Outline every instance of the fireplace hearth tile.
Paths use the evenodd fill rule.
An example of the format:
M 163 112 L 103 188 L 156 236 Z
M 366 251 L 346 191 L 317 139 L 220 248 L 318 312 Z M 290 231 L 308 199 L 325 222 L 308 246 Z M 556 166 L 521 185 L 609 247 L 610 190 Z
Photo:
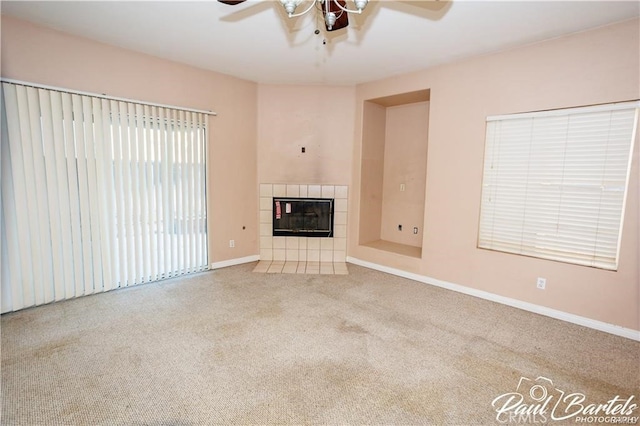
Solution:
M 282 273 L 288 274 L 292 274 L 297 273 L 298 263 L 297 261 L 287 261 L 284 266 L 282 270 Z
M 281 261 L 273 261 L 270 266 L 267 272 L 268 273 L 282 273 L 282 272 L 285 262 Z
M 253 272 L 266 273 L 269 269 L 271 262 L 270 260 L 260 260 L 254 269 Z
M 331 262 L 321 262 L 320 265 L 320 274 L 326 275 L 330 275 L 334 274 L 334 270 L 333 263 Z
M 280 261 L 260 260 L 253 270 L 254 273 L 285 274 L 311 274 L 334 275 L 348 275 L 348 270 L 346 262 L 312 262 Z

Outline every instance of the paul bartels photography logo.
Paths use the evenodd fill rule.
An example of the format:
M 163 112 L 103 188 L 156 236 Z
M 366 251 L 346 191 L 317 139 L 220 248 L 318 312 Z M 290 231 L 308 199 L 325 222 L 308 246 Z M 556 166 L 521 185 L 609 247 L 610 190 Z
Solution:
M 499 423 L 544 424 L 557 421 L 593 424 L 637 424 L 639 419 L 638 406 L 635 400 L 635 395 L 627 396 L 615 395 L 605 401 L 590 402 L 585 394 L 576 392 L 567 393 L 555 387 L 550 379 L 541 376 L 534 380 L 525 377 L 521 377 L 515 392 L 510 392 L 497 396 L 491 403 L 496 412 L 496 419 Z

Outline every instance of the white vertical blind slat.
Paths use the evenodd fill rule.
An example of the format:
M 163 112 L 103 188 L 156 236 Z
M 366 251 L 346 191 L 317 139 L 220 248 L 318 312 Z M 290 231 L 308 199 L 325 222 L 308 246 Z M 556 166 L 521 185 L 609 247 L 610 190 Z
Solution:
M 164 245 L 163 249 L 164 263 L 161 274 L 167 278 L 172 270 L 173 245 L 172 236 L 173 223 L 171 213 L 173 207 L 171 193 L 171 176 L 170 171 L 172 167 L 172 157 L 170 153 L 170 141 L 168 137 L 167 121 L 170 121 L 171 117 L 165 114 L 166 112 L 164 108 L 159 108 L 160 122 L 160 128 L 162 175 L 161 183 L 162 189 L 162 204 L 163 208 L 162 231 L 161 231 L 164 236 Z
M 0 183 L 2 188 L 2 301 L 2 312 L 21 309 L 25 306 L 23 286 L 31 281 L 31 275 L 24 275 L 25 269 L 28 274 L 31 270 L 23 266 L 21 259 L 28 251 L 28 240 L 19 238 L 20 232 L 25 230 L 26 222 L 24 215 L 18 215 L 19 208 L 25 204 L 15 197 L 14 191 L 21 191 L 20 178 L 22 153 L 17 151 L 15 147 L 10 145 L 9 140 L 15 141 L 19 140 L 19 130 L 15 122 L 17 115 L 17 106 L 14 102 L 16 95 L 14 86 L 5 88 L 3 83 L 2 96 L 4 108 L 2 108 L 2 137 L 0 141 L 2 172 L 2 179 Z M 14 172 L 18 174 L 14 180 Z
M 183 115 L 181 111 L 172 111 L 174 132 L 173 166 L 173 182 L 172 193 L 174 194 L 175 210 L 173 215 L 174 219 L 174 240 L 176 244 L 176 273 L 180 274 L 184 273 L 184 231 L 183 204 L 182 177 L 183 169 L 182 165 L 184 132 L 183 125 Z
M 83 96 L 82 99 L 83 117 L 85 136 L 85 148 L 87 171 L 87 177 L 89 201 L 89 214 L 91 241 L 90 249 L 92 253 L 92 261 L 93 279 L 92 292 L 103 292 L 103 279 L 101 247 L 100 217 L 102 213 L 99 207 L 98 176 L 96 168 L 96 150 L 94 110 L 91 97 Z
M 21 229 L 21 234 L 29 235 L 30 260 L 33 265 L 37 265 L 41 263 L 39 246 L 40 242 L 38 238 L 38 210 L 36 192 L 35 173 L 33 163 L 33 154 L 31 140 L 31 128 L 29 120 L 29 111 L 26 87 L 16 87 L 18 112 L 16 118 L 20 127 L 17 140 L 12 143 L 12 152 L 22 150 L 21 164 L 16 164 L 17 168 L 22 166 L 24 183 L 23 187 L 28 218 L 25 228 Z M 33 278 L 24 288 L 24 298 L 26 306 L 43 303 L 41 293 L 34 283 L 38 282 L 40 286 L 43 281 L 43 268 L 32 268 Z M 23 262 L 28 262 L 27 258 L 23 256 Z M 20 196 L 16 191 L 15 196 Z
M 20 178 L 24 179 L 23 193 L 25 200 L 27 221 L 24 229 L 30 236 L 28 248 L 32 259 L 37 259 L 40 251 L 40 241 L 38 237 L 38 230 L 37 203 L 35 199 L 35 189 L 33 183 L 33 153 L 31 143 L 31 130 L 29 124 L 29 110 L 27 101 L 26 88 L 19 86 L 16 90 L 18 112 L 16 116 L 19 128 L 18 133 L 18 138 L 11 148 L 22 151 L 21 159 L 22 163 L 18 166 L 22 172 Z M 34 282 L 42 283 L 42 269 L 38 268 L 33 271 L 33 278 L 24 286 L 24 301 L 27 306 L 42 302 L 41 293 L 34 288 Z M 22 256 L 23 265 L 28 262 L 26 256 Z M 28 143 L 20 143 L 23 137 Z M 19 197 L 19 191 L 14 194 Z
M 140 245 L 141 261 L 140 269 L 142 274 L 142 282 L 148 282 L 151 276 L 150 267 L 150 258 L 151 252 L 149 239 L 150 235 L 149 223 L 151 223 L 149 215 L 149 201 L 147 183 L 147 172 L 150 153 L 148 151 L 148 132 L 144 130 L 149 127 L 148 118 L 148 114 L 145 114 L 145 108 L 139 104 L 136 107 L 137 125 L 136 129 L 137 133 L 138 180 L 139 184 L 140 212 L 141 246 Z
M 13 180 L 10 176 L 10 162 L 8 156 L 8 140 L 6 120 L 6 115 L 3 110 L 5 109 L 0 107 L 0 236 L 6 235 L 4 200 L 4 193 L 6 186 L 2 183 L 6 180 Z M 0 238 L 0 265 L 5 265 L 5 268 L 0 268 L 0 312 L 5 312 L 11 310 L 11 296 L 12 290 L 10 285 L 11 281 L 9 269 L 9 259 L 7 249 L 7 245 L 4 241 L 5 237 Z M 0 84 L 0 105 L 4 105 L 4 89 Z M 8 300 L 3 298 L 1 294 L 8 294 Z
M 155 227 L 156 219 L 154 201 L 154 194 L 153 190 L 154 186 L 153 174 L 153 170 L 155 162 L 155 154 L 153 117 L 151 115 L 151 107 L 145 104 L 143 113 L 146 118 L 145 133 L 145 146 L 146 152 L 144 166 L 144 173 L 145 185 L 144 189 L 145 205 L 145 214 L 147 222 L 147 236 L 145 240 L 145 252 L 147 256 L 145 260 L 147 267 L 148 279 L 152 281 L 156 280 L 157 272 L 157 267 L 156 267 L 158 252 L 157 250 L 152 250 L 152 247 L 157 247 L 154 243 L 154 239 L 157 234 Z
M 141 204 L 140 193 L 139 168 L 140 164 L 138 156 L 139 137 L 138 130 L 138 122 L 140 119 L 136 112 L 137 105 L 129 104 L 128 107 L 130 149 L 129 147 L 130 159 L 130 174 L 132 193 L 132 229 L 133 251 L 136 260 L 134 268 L 135 270 L 135 276 L 134 283 L 139 283 L 144 281 L 143 274 L 142 235 L 141 224 Z
M 190 148 L 191 164 L 190 199 L 191 210 L 199 213 L 197 203 L 197 181 L 198 175 L 197 171 L 198 165 L 197 161 L 198 135 L 199 130 L 198 123 L 199 114 L 192 114 L 192 128 Z M 198 224 L 198 220 L 199 214 L 197 214 L 192 217 L 192 241 L 191 245 L 192 267 L 192 271 L 194 272 L 198 271 L 200 266 L 198 256 L 197 248 L 199 235 Z
M 62 115 L 65 146 L 65 152 L 67 175 L 67 187 L 69 195 L 69 202 L 72 246 L 73 254 L 73 281 L 66 282 L 65 291 L 66 298 L 71 298 L 82 294 L 83 286 L 83 280 L 82 241 L 80 215 L 80 201 L 78 179 L 78 170 L 76 158 L 76 153 L 74 132 L 72 98 L 70 93 L 61 93 L 62 103 Z
M 179 135 L 176 128 L 177 114 L 175 110 L 167 111 L 169 119 L 167 124 L 168 130 L 167 147 L 168 155 L 167 154 L 168 177 L 164 184 L 167 188 L 168 193 L 167 214 L 168 223 L 169 227 L 168 231 L 171 237 L 171 245 L 170 249 L 171 259 L 170 267 L 169 271 L 171 275 L 177 275 L 180 270 L 179 257 L 180 253 L 177 232 L 179 228 L 179 221 L 175 220 L 180 211 L 179 198 L 176 193 L 175 186 L 177 177 L 175 172 L 176 158 L 179 146 Z
M 10 267 L 5 267 L 0 270 L 0 290 L 4 296 L 0 300 L 0 311 L 4 313 L 12 310 L 13 302 L 13 298 L 12 277 Z M 16 260 L 16 256 L 14 255 L 12 260 L 9 260 L 9 254 L 8 245 L 4 241 L 0 241 L 0 262 L 4 265 L 8 265 Z M 7 235 L 7 227 L 5 221 L 5 214 L 3 210 L 0 210 L 0 231 L 3 235 Z M 15 238 L 13 241 L 8 235 L 6 240 L 15 244 Z M 19 269 L 13 269 L 14 275 L 20 283 L 18 276 L 14 273 Z M 1 163 L 0 168 L 5 166 Z M 15 237 L 15 232 L 13 234 Z
M 192 157 L 192 184 L 191 188 L 192 206 L 193 210 L 199 213 L 200 212 L 198 204 L 198 192 L 199 166 L 198 152 L 199 146 L 199 139 L 198 134 L 200 131 L 200 114 L 192 114 L 192 128 L 192 149 L 191 153 Z M 199 238 L 200 234 L 199 221 L 200 214 L 196 214 L 193 218 L 192 228 L 193 232 L 192 251 L 194 271 L 199 271 L 200 267 L 200 258 L 198 250 Z
M 39 89 L 38 93 L 41 116 L 43 155 L 45 163 L 45 174 L 47 185 L 48 212 L 51 241 L 49 253 L 51 258 L 53 275 L 53 300 L 64 300 L 64 285 L 65 281 L 64 272 L 63 244 L 62 240 L 67 236 L 62 233 L 61 207 L 59 201 L 58 187 L 59 187 L 57 171 L 62 168 L 58 165 L 65 162 L 64 156 L 59 157 L 60 153 L 55 147 L 52 106 L 52 102 L 49 91 Z
M 195 139 L 197 130 L 193 121 L 196 115 L 196 114 L 188 112 L 186 114 L 188 118 L 187 124 L 189 131 L 189 136 L 187 148 L 188 162 L 188 178 L 187 182 L 188 198 L 189 226 L 188 231 L 189 235 L 188 256 L 188 263 L 189 267 L 188 272 L 195 272 L 196 268 L 195 253 L 196 233 L 195 224 L 197 217 L 191 212 L 197 212 L 194 201 L 195 170 L 194 151 Z
M 209 117 L 203 114 L 200 114 L 200 123 L 204 131 L 198 132 L 199 140 L 200 164 L 200 178 L 198 181 L 200 188 L 199 194 L 200 204 L 199 212 L 207 212 L 207 183 L 209 180 L 209 171 L 207 166 L 208 160 L 208 155 L 207 136 L 209 133 Z M 201 220 L 201 228 L 203 232 L 200 235 L 200 250 L 201 254 L 200 263 L 204 268 L 208 268 L 208 246 L 209 242 L 207 238 L 208 232 L 207 218 L 206 214 L 203 214 Z
M 41 120 L 38 89 L 27 87 L 27 98 L 29 117 L 30 133 L 31 137 L 29 141 L 31 146 L 32 177 L 35 184 L 34 195 L 34 205 L 37 210 L 37 219 L 38 253 L 37 262 L 33 262 L 40 270 L 41 281 L 34 281 L 36 303 L 47 303 L 53 301 L 53 285 L 51 247 L 50 226 L 47 213 L 48 209 L 47 184 L 45 172 L 44 153 L 42 142 Z
M 202 114 L 197 114 L 196 117 L 197 122 L 195 126 L 194 155 L 194 208 L 197 213 L 195 220 L 195 230 L 196 234 L 195 243 L 195 262 L 199 271 L 202 264 L 202 251 L 201 246 L 202 242 L 201 237 L 203 228 L 202 225 L 201 208 L 202 206 L 200 197 L 202 173 L 201 166 L 201 158 L 200 154 L 201 146 L 201 140 L 200 135 L 202 127 Z
M 127 285 L 134 285 L 137 281 L 137 260 L 136 245 L 135 220 L 134 193 L 137 189 L 132 181 L 132 128 L 135 133 L 135 123 L 133 119 L 133 105 L 122 102 L 120 103 L 121 125 L 121 132 L 123 171 L 124 209 L 125 237 L 127 244 Z
M 113 221 L 114 215 L 111 196 L 113 192 L 112 161 L 111 145 L 105 139 L 104 134 L 110 135 L 109 121 L 108 102 L 97 98 L 92 98 L 92 105 L 95 133 L 95 144 L 94 151 L 96 162 L 96 193 L 98 204 L 100 235 L 100 249 L 102 265 L 103 283 L 103 291 L 111 290 L 114 286 L 114 270 L 112 258 L 112 252 L 114 248 L 115 236 L 113 232 Z
M 93 293 L 93 286 L 94 278 L 93 263 L 91 247 L 91 212 L 90 208 L 86 150 L 85 139 L 84 119 L 81 96 L 76 95 L 72 95 L 72 101 L 75 144 L 75 159 L 77 163 L 79 203 L 80 211 L 80 217 L 83 274 L 82 280 L 76 283 L 77 295 L 85 295 Z
M 189 178 L 190 162 L 189 150 L 190 140 L 190 113 L 181 112 L 180 121 L 183 129 L 182 160 L 181 164 L 182 174 L 182 184 L 180 185 L 182 192 L 183 214 L 183 228 L 181 234 L 183 236 L 184 256 L 184 272 L 191 272 L 191 265 L 190 250 L 192 230 L 190 226 L 191 222 L 190 213 L 189 194 L 190 182 Z
M 65 138 L 64 134 L 62 98 L 59 92 L 50 92 L 51 114 L 53 133 L 53 141 L 56 161 L 57 185 L 56 191 L 58 199 L 58 204 L 60 221 L 61 243 L 61 254 L 63 261 L 63 265 L 64 281 L 61 289 L 56 285 L 56 300 L 67 298 L 69 294 L 73 293 L 74 274 L 73 253 L 73 247 L 70 200 L 68 183 L 67 164 L 67 160 L 65 150 Z
M 119 282 L 117 287 L 125 287 L 128 285 L 127 280 L 127 275 L 128 263 L 125 224 L 125 198 L 126 194 L 123 184 L 123 157 L 122 150 L 123 148 L 122 135 L 124 125 L 121 111 L 120 111 L 118 102 L 112 100 L 111 105 L 112 134 L 114 150 L 115 182 L 115 200 L 117 228 L 117 238 L 119 251 L 118 264 Z
M 157 111 L 157 107 L 151 106 L 149 116 L 151 121 L 152 149 L 152 153 L 150 169 L 151 177 L 150 181 L 152 190 L 151 194 L 153 202 L 151 214 L 153 219 L 151 223 L 152 243 L 154 248 L 151 252 L 152 256 L 152 280 L 159 280 L 159 272 L 163 257 L 162 255 L 163 249 L 163 238 L 161 237 L 160 224 L 162 216 L 162 212 L 161 208 L 162 204 L 160 178 L 160 139 Z

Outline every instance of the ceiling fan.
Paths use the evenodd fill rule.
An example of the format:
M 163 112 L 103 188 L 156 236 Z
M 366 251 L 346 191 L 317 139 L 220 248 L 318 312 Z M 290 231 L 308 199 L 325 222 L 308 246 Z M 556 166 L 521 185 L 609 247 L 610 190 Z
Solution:
M 296 11 L 297 7 L 308 0 L 279 0 L 290 18 L 301 16 L 309 12 L 315 8 L 322 11 L 325 25 L 327 31 L 335 31 L 347 27 L 349 23 L 348 13 L 353 13 L 360 14 L 365 8 L 370 0 L 352 0 L 353 6 L 348 6 L 346 0 L 310 0 L 308 5 L 301 11 Z M 229 5 L 237 5 L 247 0 L 217 0 L 221 3 Z M 429 3 L 433 3 L 433 1 L 406 1 L 414 5 L 423 6 Z

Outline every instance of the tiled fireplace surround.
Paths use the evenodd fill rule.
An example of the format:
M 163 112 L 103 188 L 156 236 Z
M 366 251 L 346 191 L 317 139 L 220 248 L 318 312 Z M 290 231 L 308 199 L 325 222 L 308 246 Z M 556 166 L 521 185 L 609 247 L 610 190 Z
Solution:
M 254 272 L 289 273 L 298 273 L 347 274 L 346 262 L 347 208 L 348 187 L 343 185 L 285 184 L 268 184 L 260 184 L 260 261 Z M 273 206 L 272 197 L 314 198 L 334 198 L 334 237 L 322 238 L 300 237 L 272 237 Z

